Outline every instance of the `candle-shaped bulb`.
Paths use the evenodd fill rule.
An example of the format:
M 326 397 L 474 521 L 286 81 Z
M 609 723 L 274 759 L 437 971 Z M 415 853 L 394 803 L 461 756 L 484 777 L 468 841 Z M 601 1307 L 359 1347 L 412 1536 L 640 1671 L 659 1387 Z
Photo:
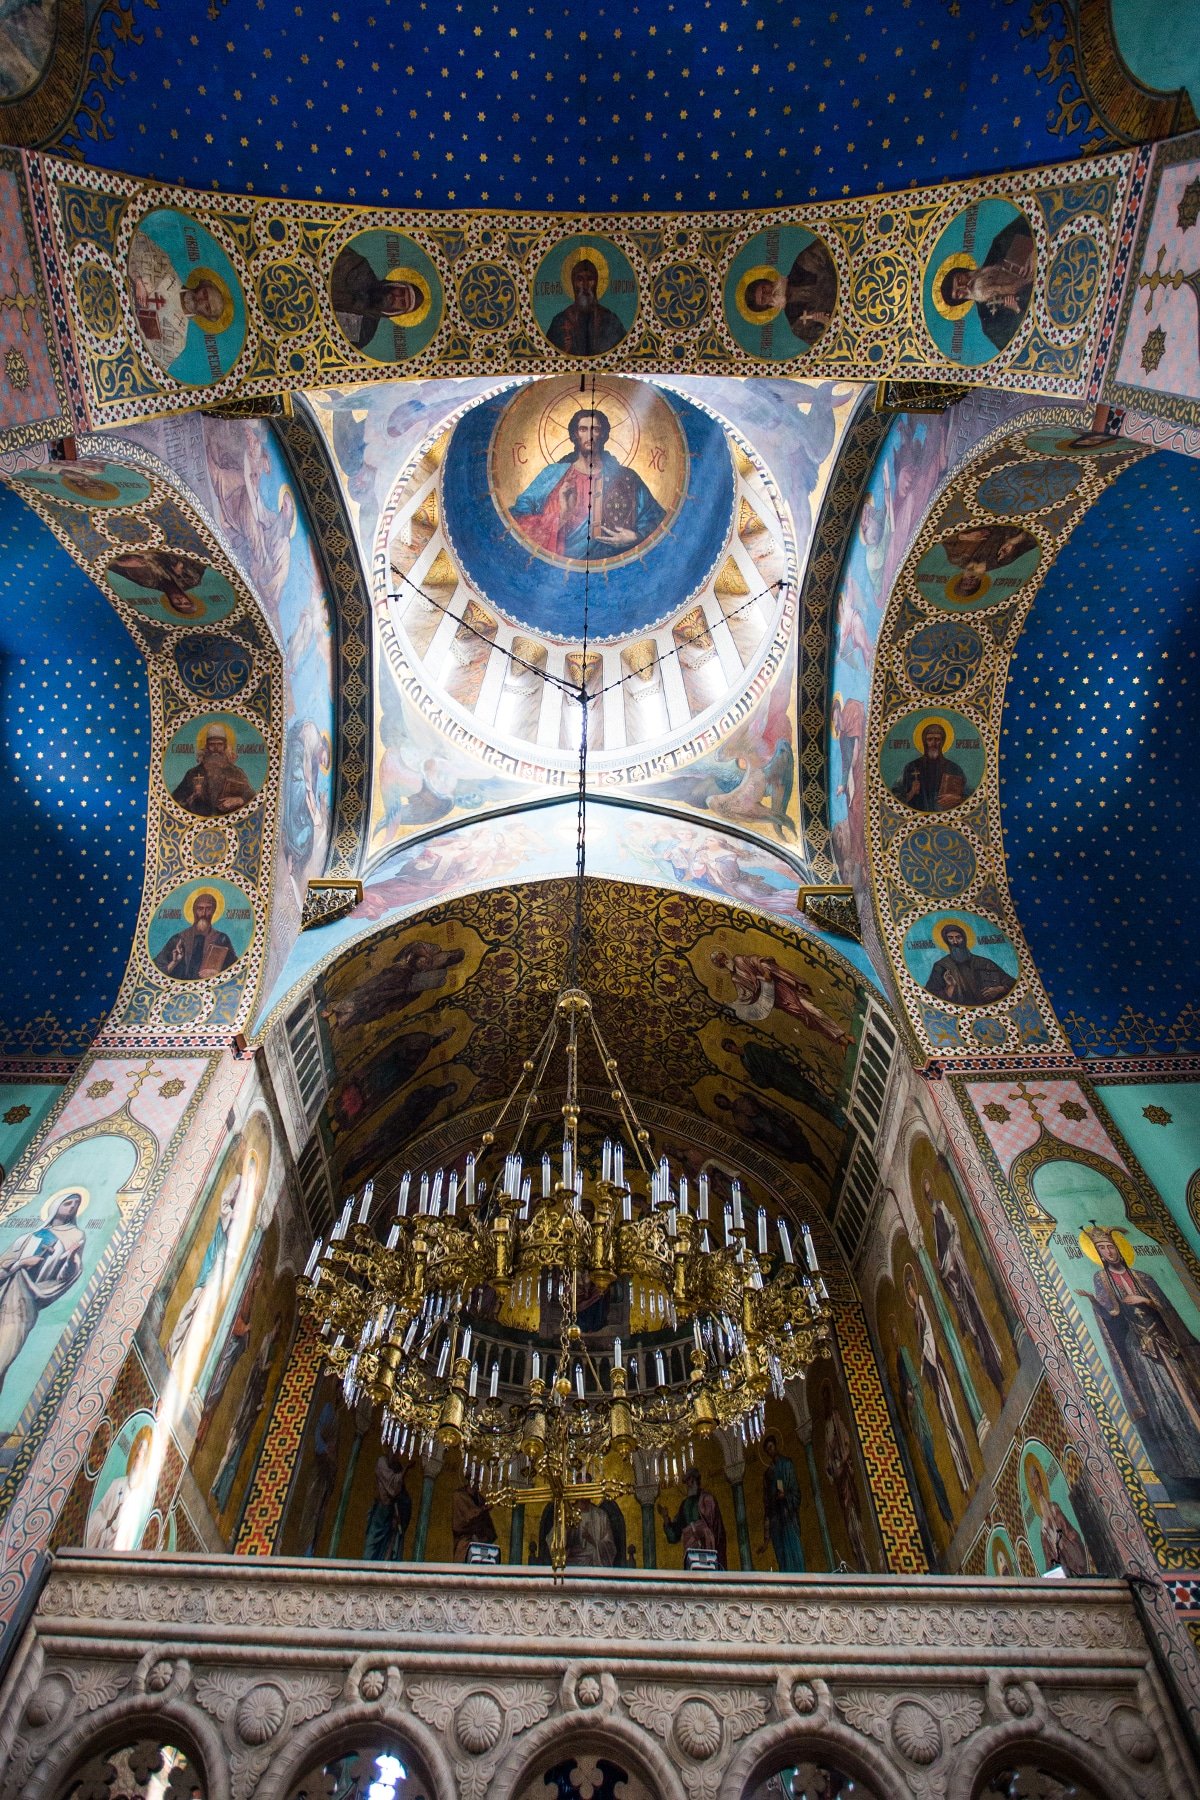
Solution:
M 447 1216 L 454 1217 L 457 1212 L 457 1198 L 459 1187 L 459 1179 L 457 1171 L 452 1171 L 449 1178 L 447 1206 L 446 1208 Z
M 469 1396 L 473 1399 L 477 1396 L 478 1376 L 479 1372 L 478 1365 L 473 1363 L 470 1370 L 468 1388 Z
M 369 1179 L 364 1188 L 358 1216 L 358 1223 L 364 1226 L 368 1224 L 373 1197 L 374 1181 Z
M 432 1186 L 430 1198 L 430 1210 L 431 1216 L 436 1217 L 440 1215 L 442 1194 L 444 1185 L 444 1171 L 440 1167 L 436 1172 Z
M 398 1221 L 393 1221 L 386 1242 L 386 1248 L 390 1251 L 395 1249 L 399 1239 L 400 1231 L 400 1226 Z
M 794 1255 L 788 1227 L 786 1221 L 781 1217 L 778 1221 L 778 1230 L 781 1248 L 785 1263 L 794 1264 Z
M 584 1372 L 581 1364 L 577 1363 L 574 1370 L 575 1382 L 575 1389 L 578 1400 L 584 1400 Z
M 463 1332 L 461 1347 L 459 1353 L 461 1357 L 469 1358 L 471 1349 L 472 1337 L 472 1328 L 468 1325 Z
M 542 1160 L 542 1198 L 548 1198 L 551 1191 L 552 1175 L 551 1159 L 549 1153 L 544 1153 Z
M 614 1367 L 619 1370 L 623 1368 L 622 1357 L 622 1344 L 619 1336 L 614 1338 L 613 1353 L 614 1351 Z
M 616 1186 L 623 1187 L 624 1183 L 624 1147 L 619 1141 L 614 1148 L 614 1172 L 613 1179 Z
M 423 1215 L 428 1213 L 430 1183 L 428 1175 L 424 1174 L 421 1178 L 420 1183 L 418 1206 L 419 1213 Z
M 741 1184 L 735 1179 L 732 1184 L 732 1208 L 734 1229 L 741 1232 L 744 1228 L 744 1217 Z
M 709 1215 L 709 1204 L 710 1184 L 708 1172 L 704 1171 L 699 1178 L 698 1216 L 701 1222 L 707 1222 Z
M 304 1279 L 310 1279 L 320 1256 L 323 1247 L 322 1240 L 318 1237 L 310 1250 L 304 1271 Z
M 759 1256 L 765 1256 L 767 1252 L 767 1217 L 765 1207 L 759 1206 L 757 1213 L 757 1243 Z
M 681 1175 L 678 1182 L 677 1191 L 677 1203 L 680 1214 L 686 1217 L 689 1213 L 688 1200 L 688 1180 L 686 1175 Z
M 569 1189 L 573 1184 L 573 1171 L 571 1142 L 569 1138 L 564 1138 L 562 1148 L 562 1184 Z
M 664 1359 L 662 1351 L 655 1351 L 655 1366 L 657 1383 L 661 1387 L 666 1385 L 666 1377 Z
M 632 1195 L 627 1191 L 622 1193 L 622 1214 L 623 1222 L 631 1222 L 632 1216 Z
M 806 1222 L 802 1227 L 802 1236 L 804 1245 L 805 1257 L 809 1270 L 814 1273 L 818 1271 L 819 1265 L 816 1249 L 809 1226 Z
M 602 1145 L 602 1157 L 601 1178 L 606 1182 L 610 1182 L 612 1169 L 612 1141 L 606 1137 Z
M 541 1377 L 541 1356 L 539 1352 L 533 1350 L 532 1355 L 532 1381 L 538 1381 Z
M 475 1157 L 473 1153 L 469 1153 L 466 1159 L 465 1170 L 465 1206 L 470 1209 L 475 1203 Z
M 411 1182 L 411 1171 L 406 1171 L 403 1176 L 400 1187 L 398 1203 L 398 1215 L 403 1217 L 407 1215 Z
M 489 1397 L 493 1399 L 497 1398 L 500 1369 L 499 1360 L 494 1360 L 491 1366 L 489 1389 Z

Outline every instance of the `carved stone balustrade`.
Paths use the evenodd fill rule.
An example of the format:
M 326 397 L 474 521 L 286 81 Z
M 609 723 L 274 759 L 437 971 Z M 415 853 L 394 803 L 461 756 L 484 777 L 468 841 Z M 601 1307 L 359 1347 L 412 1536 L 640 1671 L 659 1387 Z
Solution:
M 80 1551 L 59 1555 L 0 1694 L 0 1793 L 4 1800 L 60 1800 L 102 1752 L 155 1739 L 185 1752 L 208 1800 L 290 1800 L 303 1773 L 350 1746 L 398 1745 L 422 1771 L 428 1800 L 503 1800 L 542 1788 L 539 1773 L 576 1754 L 606 1755 L 630 1772 L 630 1790 L 660 1800 L 733 1800 L 785 1790 L 770 1778 L 788 1762 L 834 1767 L 878 1800 L 910 1795 L 977 1800 L 1000 1769 L 1033 1766 L 1104 1800 L 1187 1800 L 1200 1785 L 1126 1588 L 1117 1583 L 780 1576 L 755 1578 L 571 1571 L 561 1586 L 537 1570 L 428 1569 L 206 1556 L 98 1555 Z

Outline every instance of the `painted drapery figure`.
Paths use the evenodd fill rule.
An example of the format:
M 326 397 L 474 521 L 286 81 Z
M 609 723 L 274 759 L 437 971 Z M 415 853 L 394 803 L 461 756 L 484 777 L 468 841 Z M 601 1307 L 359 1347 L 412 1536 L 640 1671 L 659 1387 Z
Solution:
M 605 447 L 612 425 L 603 410 L 580 411 L 573 415 L 567 427 L 574 453 L 542 469 L 512 504 L 511 512 L 525 538 L 549 554 L 576 560 L 616 557 L 642 543 L 664 518 L 663 509 L 635 470 L 626 468 Z
M 403 1559 L 405 1537 L 412 1513 L 412 1501 L 405 1484 L 408 1465 L 396 1452 L 382 1452 L 375 1464 L 376 1497 L 370 1508 L 366 1523 L 363 1554 L 365 1560 L 386 1561 L 399 1561 Z
M 961 1331 L 974 1344 L 985 1372 L 998 1394 L 1002 1392 L 1002 1367 L 996 1343 L 984 1315 L 974 1280 L 967 1265 L 959 1227 L 941 1195 L 934 1188 L 927 1172 L 923 1179 L 923 1192 L 932 1220 L 936 1258 L 943 1286 L 951 1302 Z
M 668 1543 L 681 1543 L 685 1552 L 691 1549 L 716 1550 L 719 1568 L 727 1568 L 727 1538 L 723 1519 L 715 1496 L 703 1487 L 699 1471 L 692 1466 L 685 1473 L 685 1496 L 673 1517 L 665 1505 L 660 1503 L 659 1511 Z
M 83 1260 L 84 1235 L 76 1223 L 85 1199 L 82 1190 L 73 1190 L 60 1196 L 49 1219 L 42 1226 L 19 1235 L 0 1258 L 0 1387 L 23 1348 L 42 1310 L 64 1296 L 81 1276 Z
M 733 1012 L 746 1023 L 767 1019 L 775 1007 L 840 1048 L 850 1043 L 850 1034 L 815 1004 L 810 985 L 771 957 L 751 954 L 730 954 L 723 950 L 716 950 L 711 955 L 712 966 L 729 972 L 734 984 L 735 996 Z
M 799 1520 L 801 1494 L 796 1468 L 792 1459 L 779 1452 L 777 1438 L 768 1434 L 763 1445 L 766 1464 L 763 1475 L 763 1511 L 764 1521 L 779 1571 L 784 1572 L 804 1572 L 805 1562 Z

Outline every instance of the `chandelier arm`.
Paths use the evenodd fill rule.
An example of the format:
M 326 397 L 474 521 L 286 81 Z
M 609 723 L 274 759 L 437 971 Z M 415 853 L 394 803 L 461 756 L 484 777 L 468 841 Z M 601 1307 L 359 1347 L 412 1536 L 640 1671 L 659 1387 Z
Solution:
M 511 1142 L 511 1153 L 515 1154 L 526 1129 L 533 1104 L 541 1088 L 542 1080 L 559 1033 L 560 1023 L 556 1008 L 534 1052 L 532 1077 Z M 520 1079 L 511 1092 L 492 1130 L 497 1132 L 510 1104 L 520 1090 L 522 1083 Z
M 610 1053 L 592 1011 L 589 1015 L 591 1032 L 605 1073 L 619 1096 L 618 1106 L 630 1132 L 637 1158 L 644 1174 L 652 1174 L 653 1162 L 647 1155 L 650 1134 L 642 1125 L 626 1088 L 616 1059 Z

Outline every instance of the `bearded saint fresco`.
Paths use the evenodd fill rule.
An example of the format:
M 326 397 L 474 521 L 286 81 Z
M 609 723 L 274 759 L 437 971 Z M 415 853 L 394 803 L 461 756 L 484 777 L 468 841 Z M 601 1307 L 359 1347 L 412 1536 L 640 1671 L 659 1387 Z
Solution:
M 513 502 L 510 511 L 523 537 L 547 554 L 576 560 L 617 557 L 641 544 L 663 522 L 664 510 L 635 470 L 624 467 L 605 447 L 612 428 L 608 415 L 600 410 L 577 410 L 567 425 L 573 454 L 545 467 Z

